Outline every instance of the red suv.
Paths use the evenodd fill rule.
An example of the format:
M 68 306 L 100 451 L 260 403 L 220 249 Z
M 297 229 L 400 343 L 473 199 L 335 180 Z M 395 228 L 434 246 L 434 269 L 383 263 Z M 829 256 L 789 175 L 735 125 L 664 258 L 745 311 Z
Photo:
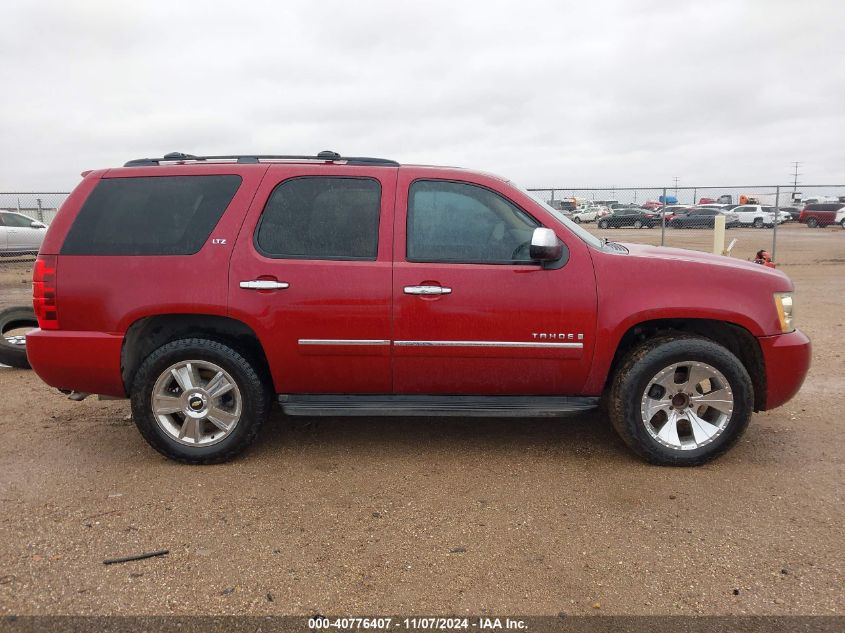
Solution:
M 845 204 L 841 203 L 814 203 L 806 205 L 800 214 L 799 221 L 806 224 L 809 228 L 824 227 L 837 223 L 837 212 L 845 208 Z
M 556 416 L 588 410 L 603 402 L 615 427 L 628 446 L 648 460 L 660 464 L 696 465 L 723 452 L 743 433 L 753 411 L 778 408 L 798 391 L 810 364 L 810 341 L 793 326 L 792 283 L 782 272 L 743 261 L 696 252 L 600 240 L 504 178 L 453 168 L 404 165 L 385 159 L 347 158 L 324 151 L 316 157 L 264 156 L 199 157 L 182 154 L 131 161 L 122 168 L 87 172 L 50 227 L 34 269 L 34 302 L 40 326 L 26 337 L 30 363 L 44 381 L 78 399 L 90 394 L 131 398 L 133 416 L 143 437 L 163 455 L 188 463 L 220 462 L 236 455 L 253 440 L 276 398 L 287 415 L 496 416 Z

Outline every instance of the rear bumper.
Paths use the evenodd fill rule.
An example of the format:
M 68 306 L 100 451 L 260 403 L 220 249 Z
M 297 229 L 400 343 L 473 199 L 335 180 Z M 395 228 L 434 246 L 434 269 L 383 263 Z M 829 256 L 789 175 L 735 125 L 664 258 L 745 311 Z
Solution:
M 121 355 L 123 336 L 95 332 L 73 331 L 55 331 L 36 329 L 28 333 L 26 339 L 27 356 L 34 371 L 45 383 L 56 388 L 121 397 L 126 396 L 121 373 Z
M 766 398 L 765 409 L 769 410 L 782 405 L 791 399 L 799 390 L 809 370 L 811 358 L 811 343 L 808 337 L 799 330 L 790 333 L 758 338 L 763 354 L 766 371 Z

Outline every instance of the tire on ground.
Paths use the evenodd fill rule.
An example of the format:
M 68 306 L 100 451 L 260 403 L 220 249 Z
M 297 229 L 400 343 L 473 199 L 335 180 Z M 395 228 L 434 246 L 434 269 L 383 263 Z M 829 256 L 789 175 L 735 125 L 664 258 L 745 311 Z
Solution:
M 15 343 L 10 342 L 7 338 L 14 330 L 33 329 L 39 327 L 33 308 L 24 306 L 15 306 L 0 311 L 0 364 L 23 369 L 29 369 L 30 365 L 27 357 L 25 344 Z
M 268 416 L 271 404 L 272 389 L 268 378 L 262 376 L 255 364 L 242 354 L 226 344 L 212 340 L 197 338 L 174 340 L 158 348 L 143 361 L 134 378 L 130 391 L 133 418 L 140 432 L 150 445 L 166 457 L 188 464 L 208 464 L 225 462 L 244 451 L 254 440 L 260 428 Z M 240 391 L 242 402 L 242 411 L 234 429 L 223 440 L 208 446 L 188 446 L 180 443 L 165 432 L 157 421 L 152 409 L 152 392 L 157 380 L 168 367 L 185 360 L 194 360 L 211 362 L 225 370 L 232 378 Z
M 680 334 L 661 336 L 647 341 L 630 351 L 621 362 L 614 375 L 608 399 L 608 409 L 610 420 L 623 441 L 636 453 L 651 463 L 662 465 L 689 466 L 700 465 L 720 455 L 733 445 L 746 429 L 753 410 L 753 387 L 747 371 L 737 357 L 724 347 L 706 338 Z M 726 428 L 709 444 L 690 450 L 671 449 L 655 440 L 647 430 L 641 412 L 641 402 L 650 381 L 657 373 L 676 362 L 698 361 L 707 363 L 722 373 L 729 383 L 734 396 L 733 410 Z

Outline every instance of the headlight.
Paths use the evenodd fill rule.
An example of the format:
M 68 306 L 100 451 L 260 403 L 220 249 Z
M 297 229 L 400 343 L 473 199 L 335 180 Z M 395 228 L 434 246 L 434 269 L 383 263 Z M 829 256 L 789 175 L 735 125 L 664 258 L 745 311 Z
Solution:
M 784 334 L 795 330 L 794 320 L 793 301 L 792 293 L 774 293 L 774 298 L 780 324 L 781 329 Z

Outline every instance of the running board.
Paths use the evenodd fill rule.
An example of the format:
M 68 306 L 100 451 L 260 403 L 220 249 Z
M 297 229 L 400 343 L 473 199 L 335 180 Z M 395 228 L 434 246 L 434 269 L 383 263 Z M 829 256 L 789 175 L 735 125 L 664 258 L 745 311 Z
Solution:
M 293 416 L 433 416 L 496 417 L 556 417 L 576 414 L 597 408 L 599 397 L 527 396 L 425 396 L 409 395 L 405 396 L 373 395 L 350 396 L 346 395 L 279 395 L 278 399 L 285 414 Z

